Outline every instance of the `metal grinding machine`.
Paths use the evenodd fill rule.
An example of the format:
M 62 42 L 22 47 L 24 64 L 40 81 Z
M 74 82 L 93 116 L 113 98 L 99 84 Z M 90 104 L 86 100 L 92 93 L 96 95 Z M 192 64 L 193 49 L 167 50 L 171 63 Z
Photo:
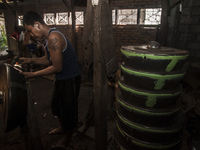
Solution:
M 0 65 L 0 133 L 6 133 L 13 130 L 14 129 L 23 124 L 26 122 L 27 112 L 27 92 L 26 83 L 25 79 L 23 75 L 19 73 L 19 70 L 18 70 L 10 64 L 5 63 Z
M 189 55 L 188 51 L 173 48 L 161 47 L 159 43 L 154 40 L 147 45 L 135 46 L 121 46 L 122 60 L 122 66 L 121 64 L 122 75 L 119 84 L 120 91 L 117 96 L 117 103 L 118 103 L 116 111 L 117 115 L 116 126 L 116 131 L 114 136 L 117 147 L 121 150 L 178 150 L 181 144 L 181 140 L 184 118 L 181 109 L 180 96 L 182 89 L 180 82 L 186 72 L 183 70 L 183 66 Z

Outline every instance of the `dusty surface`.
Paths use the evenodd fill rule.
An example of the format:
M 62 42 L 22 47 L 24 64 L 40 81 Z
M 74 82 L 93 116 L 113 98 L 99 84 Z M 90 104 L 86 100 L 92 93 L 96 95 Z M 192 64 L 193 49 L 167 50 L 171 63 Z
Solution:
M 44 77 L 40 77 L 30 80 L 31 86 L 32 96 L 34 103 L 34 107 L 35 113 L 37 117 L 37 122 L 44 150 L 49 150 L 59 142 L 63 137 L 63 135 L 49 135 L 48 132 L 53 129 L 59 126 L 57 118 L 54 117 L 51 113 L 51 109 L 50 105 L 51 97 L 53 89 L 53 80 L 50 79 L 53 77 L 42 78 Z M 72 141 L 69 147 L 66 148 L 69 150 L 94 150 L 95 148 L 94 132 L 94 128 L 92 124 L 91 125 L 85 133 L 86 134 L 81 134 L 83 130 L 85 127 L 86 118 L 92 97 L 93 89 L 91 83 L 87 84 L 82 83 L 80 90 L 79 99 L 79 122 L 80 126 L 79 127 L 76 131 L 73 136 Z M 0 150 L 23 150 L 24 146 L 21 134 L 20 133 L 20 127 L 19 127 L 14 130 L 8 133 L 1 134 L 0 137 Z M 108 131 L 108 136 L 111 140 L 112 138 L 111 131 Z M 112 142 L 108 143 L 109 144 Z
M 34 107 L 40 133 L 40 136 L 44 150 L 50 150 L 56 143 L 62 139 L 63 135 L 49 135 L 48 132 L 52 129 L 58 127 L 58 122 L 56 118 L 51 114 L 51 109 L 50 104 L 51 96 L 53 89 L 53 80 L 47 78 L 39 77 L 30 81 L 31 85 L 32 93 L 32 97 L 34 101 Z M 181 150 L 192 150 L 191 147 L 195 146 L 199 148 L 200 130 L 200 110 L 199 94 L 200 82 L 196 82 L 199 78 L 192 79 L 196 81 L 192 83 L 191 75 L 189 80 L 186 75 L 184 86 L 185 91 L 184 92 L 183 110 L 186 116 L 184 133 L 182 146 Z M 87 120 L 86 118 L 90 104 L 92 96 L 93 90 L 92 84 L 82 83 L 80 90 L 79 101 L 79 122 L 83 124 L 78 128 L 73 136 L 72 141 L 69 147 L 66 148 L 69 150 L 95 150 L 94 129 L 92 124 L 85 134 L 81 134 L 84 128 L 84 124 Z M 0 134 L 0 150 L 24 150 L 24 144 L 20 132 L 20 128 L 16 128 L 16 129 L 8 133 Z M 114 122 L 112 119 L 108 119 L 108 149 L 110 150 L 114 149 L 113 139 L 112 135 L 113 123 Z

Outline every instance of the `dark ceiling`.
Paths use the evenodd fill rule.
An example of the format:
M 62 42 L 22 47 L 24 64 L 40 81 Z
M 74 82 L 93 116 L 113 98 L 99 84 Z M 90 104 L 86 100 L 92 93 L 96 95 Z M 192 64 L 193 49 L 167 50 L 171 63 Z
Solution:
M 86 7 L 87 3 L 87 0 L 16 0 L 17 4 L 17 5 L 21 6 L 19 5 L 27 5 L 39 3 L 41 4 L 44 3 L 56 3 L 54 2 L 58 3 L 60 2 L 61 3 L 69 3 L 72 7 L 76 6 L 74 7 Z M 13 5 L 13 4 L 15 0 L 0 0 L 0 10 L 7 9 L 7 5 L 6 7 L 7 3 L 9 5 Z

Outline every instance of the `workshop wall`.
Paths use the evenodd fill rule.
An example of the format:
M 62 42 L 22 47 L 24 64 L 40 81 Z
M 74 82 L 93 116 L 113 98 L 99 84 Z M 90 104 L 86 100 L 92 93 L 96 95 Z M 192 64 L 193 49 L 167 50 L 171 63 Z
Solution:
M 152 41 L 156 40 L 156 37 L 157 29 L 155 25 L 153 28 L 149 28 L 144 26 L 136 25 L 113 25 L 113 30 L 115 45 L 115 50 L 118 56 L 119 62 L 120 60 L 120 47 L 124 45 L 137 45 L 146 44 L 150 41 Z M 143 8 L 160 8 L 161 6 L 161 0 L 110 0 L 112 10 L 113 9 L 128 9 L 133 8 L 131 9 L 138 8 L 136 9 Z M 24 7 L 21 6 L 20 10 L 19 15 L 24 13 L 29 10 L 31 10 L 38 11 L 42 16 L 44 12 L 45 13 L 60 12 L 64 12 L 68 11 L 67 6 L 63 3 L 49 3 L 44 4 L 40 3 L 41 4 L 36 4 L 36 8 L 32 5 Z M 77 32 L 76 37 L 76 48 L 80 64 L 84 64 L 84 50 L 82 40 L 83 30 L 84 26 L 77 26 L 76 31 Z M 52 27 L 55 27 L 66 35 L 70 41 L 72 40 L 71 25 L 59 25 L 55 26 Z M 81 7 L 80 8 L 76 8 L 76 10 L 85 10 L 85 8 Z
M 152 26 L 153 28 L 147 26 L 137 25 L 113 25 L 113 30 L 115 45 L 115 49 L 118 56 L 119 62 L 120 60 L 121 53 L 120 50 L 121 46 L 126 45 L 136 45 L 147 44 L 151 41 L 155 41 L 156 39 L 157 27 L 158 26 Z M 117 0 L 110 0 L 112 10 L 113 9 L 132 9 L 157 8 L 161 8 L 161 0 Z
M 152 8 L 161 7 L 161 0 L 110 0 L 110 1 L 112 7 L 123 8 Z
M 180 23 L 180 29 L 179 40 L 177 44 L 177 48 L 178 47 L 190 50 L 190 55 L 191 57 L 200 58 L 200 50 L 199 52 L 200 44 L 200 1 L 194 0 L 190 0 L 186 1 L 183 1 L 183 10 L 181 15 L 182 15 Z
M 199 73 L 200 65 L 200 49 L 199 51 L 200 45 L 200 1 L 194 0 L 188 0 L 186 1 L 181 1 L 171 9 L 171 11 L 169 17 L 168 41 L 168 46 L 186 50 L 190 52 L 190 55 L 188 63 L 188 67 L 196 72 L 198 71 Z

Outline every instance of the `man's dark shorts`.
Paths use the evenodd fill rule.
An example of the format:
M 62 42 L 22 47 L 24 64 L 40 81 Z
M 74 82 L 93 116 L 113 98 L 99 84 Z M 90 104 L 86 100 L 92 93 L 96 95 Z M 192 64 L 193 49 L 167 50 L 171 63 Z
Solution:
M 81 76 L 77 76 L 77 77 L 65 80 L 57 80 L 55 81 L 54 90 L 52 98 L 52 111 L 53 115 L 60 117 L 61 117 L 62 121 L 63 121 L 63 127 L 65 131 L 69 130 L 73 130 L 76 126 L 77 128 L 78 116 L 78 97 L 81 81 Z

